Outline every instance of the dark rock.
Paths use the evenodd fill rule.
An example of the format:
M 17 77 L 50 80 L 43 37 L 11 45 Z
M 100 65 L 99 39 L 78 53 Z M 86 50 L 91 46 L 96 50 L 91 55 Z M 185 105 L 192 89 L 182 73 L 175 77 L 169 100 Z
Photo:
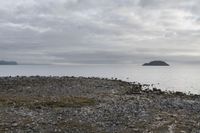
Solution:
M 182 92 L 177 92 L 179 91 L 175 92 L 175 95 L 180 96 L 185 96 L 186 94 Z

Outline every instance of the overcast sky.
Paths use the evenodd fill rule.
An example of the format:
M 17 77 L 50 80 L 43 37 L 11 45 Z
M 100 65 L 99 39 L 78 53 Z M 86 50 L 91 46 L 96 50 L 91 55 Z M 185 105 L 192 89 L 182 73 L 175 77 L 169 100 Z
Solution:
M 171 62 L 187 62 L 200 63 L 200 0 L 1 0 L 0 9 L 0 59 L 5 60 L 14 60 L 21 63 L 52 64 L 62 63 L 89 64 L 102 64 L 125 63 L 141 63 L 152 60 L 165 60 Z

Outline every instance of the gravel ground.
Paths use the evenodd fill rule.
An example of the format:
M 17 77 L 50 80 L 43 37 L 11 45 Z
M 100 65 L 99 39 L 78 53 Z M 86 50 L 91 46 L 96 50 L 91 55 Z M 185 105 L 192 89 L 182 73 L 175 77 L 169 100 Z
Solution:
M 52 133 L 56 132 L 77 133 L 200 133 L 200 95 L 189 95 L 179 92 L 164 92 L 155 88 L 152 90 L 148 89 L 148 85 L 144 85 L 133 83 L 125 82 L 118 80 L 103 79 L 97 78 L 71 77 L 42 77 L 37 76 L 33 77 L 0 77 L 0 132 L 15 133 L 31 132 Z

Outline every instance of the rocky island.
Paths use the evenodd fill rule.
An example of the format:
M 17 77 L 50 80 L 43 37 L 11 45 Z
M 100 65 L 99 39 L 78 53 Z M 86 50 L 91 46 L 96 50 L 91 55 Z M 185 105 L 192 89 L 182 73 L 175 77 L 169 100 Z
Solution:
M 94 78 L 76 77 L 45 77 L 34 76 L 30 77 L 0 77 L 0 132 L 15 133 L 29 132 L 30 133 L 40 132 L 49 133 L 114 133 L 200 133 L 200 96 L 192 94 L 185 94 L 181 92 L 167 92 L 154 88 L 149 90 L 148 85 L 144 85 L 136 83 L 125 82 L 120 80 Z
M 151 61 L 151 62 L 143 64 L 143 66 L 168 66 L 170 65 L 163 61 Z
M 0 60 L 0 65 L 17 65 L 18 63 L 14 61 L 8 61 Z

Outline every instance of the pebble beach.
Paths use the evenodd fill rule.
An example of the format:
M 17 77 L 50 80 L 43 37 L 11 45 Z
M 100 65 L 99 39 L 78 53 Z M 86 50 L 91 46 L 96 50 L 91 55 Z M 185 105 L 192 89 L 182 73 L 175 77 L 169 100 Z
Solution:
M 0 77 L 0 132 L 13 133 L 20 133 L 24 132 L 33 133 L 37 132 L 40 133 L 108 133 L 200 133 L 200 96 L 195 94 L 187 94 L 180 92 L 167 92 L 155 88 L 151 89 L 146 85 L 135 83 L 127 82 L 115 79 L 106 79 L 90 77 L 43 77 L 39 76 L 23 77 L 18 76 L 16 77 Z

